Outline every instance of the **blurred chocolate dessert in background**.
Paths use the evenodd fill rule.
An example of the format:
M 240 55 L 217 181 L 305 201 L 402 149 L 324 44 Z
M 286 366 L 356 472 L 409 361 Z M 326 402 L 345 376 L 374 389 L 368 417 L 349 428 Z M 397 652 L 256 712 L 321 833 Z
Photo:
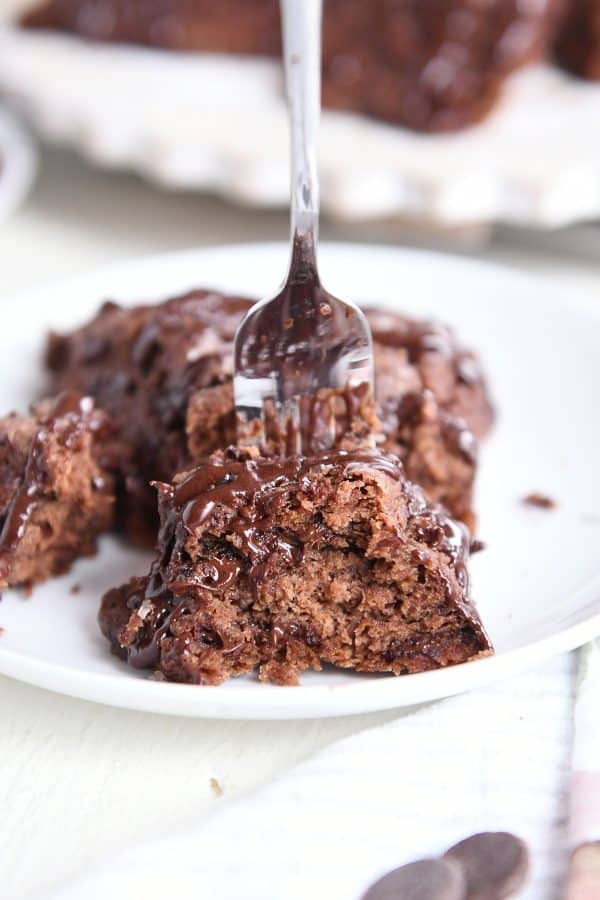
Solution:
M 323 98 L 326 106 L 364 114 L 419 131 L 440 132 L 457 130 L 481 120 L 492 108 L 508 75 L 516 68 L 549 54 L 567 5 L 593 8 L 590 0 L 489 0 L 485 3 L 468 0 L 325 0 L 323 30 Z M 217 4 L 203 0 L 51 0 L 31 10 L 21 21 L 25 27 L 73 32 L 89 40 L 133 44 L 172 50 L 277 56 L 281 48 L 278 0 L 227 0 Z

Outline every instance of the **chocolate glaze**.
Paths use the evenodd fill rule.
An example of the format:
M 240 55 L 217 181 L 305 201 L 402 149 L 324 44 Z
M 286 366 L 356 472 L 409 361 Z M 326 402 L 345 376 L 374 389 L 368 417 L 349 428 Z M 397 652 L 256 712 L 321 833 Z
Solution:
M 41 461 L 44 456 L 49 433 L 58 429 L 60 441 L 67 448 L 80 437 L 82 425 L 93 428 L 106 427 L 106 420 L 101 416 L 93 420 L 94 401 L 90 398 L 71 391 L 65 391 L 54 399 L 40 420 L 40 427 L 33 437 L 29 451 L 25 470 L 21 484 L 9 504 L 0 534 L 0 550 L 13 550 L 23 536 L 25 529 L 41 499 L 45 491 L 44 474 Z
M 375 450 L 362 449 L 351 451 L 331 451 L 312 457 L 289 457 L 281 459 L 264 459 L 202 466 L 187 476 L 173 491 L 173 503 L 176 508 L 184 508 L 183 519 L 188 529 L 194 529 L 203 523 L 219 503 L 238 510 L 244 502 L 248 503 L 258 493 L 275 488 L 282 483 L 291 481 L 301 483 L 316 469 L 322 471 L 332 467 L 342 468 L 350 474 L 358 469 L 369 468 L 381 472 L 397 481 L 403 478 L 402 465 L 396 457 Z
M 264 410 L 264 444 L 261 449 L 268 455 L 293 456 L 299 447 L 298 434 L 300 434 L 303 453 L 312 454 L 328 450 L 333 446 L 373 446 L 376 434 L 381 430 L 371 386 L 366 382 L 352 386 L 348 385 L 340 389 L 321 389 L 316 394 L 301 396 L 298 401 L 299 415 L 299 424 L 289 420 L 282 423 L 279 414 L 272 404 L 266 403 Z
M 158 664 L 162 638 L 167 635 L 176 616 L 184 614 L 203 592 L 224 591 L 243 577 L 249 606 L 256 600 L 260 586 L 269 576 L 270 567 L 300 565 L 305 549 L 327 545 L 328 529 L 316 518 L 301 531 L 296 527 L 293 533 L 280 526 L 282 512 L 292 496 L 302 493 L 310 498 L 312 479 L 316 474 L 337 470 L 343 478 L 370 472 L 401 484 L 415 537 L 422 545 L 414 564 L 426 564 L 429 547 L 445 555 L 456 580 L 440 572 L 446 586 L 448 604 L 456 604 L 483 643 L 487 640 L 476 611 L 468 601 L 468 577 L 466 567 L 470 540 L 467 529 L 450 519 L 441 509 L 428 507 L 421 490 L 405 480 L 401 463 L 396 457 L 374 450 L 365 450 L 333 451 L 308 457 L 242 459 L 239 451 L 231 451 L 230 458 L 217 458 L 186 475 L 172 485 L 158 484 L 162 523 L 159 545 L 163 548 L 162 557 L 155 562 L 147 580 L 136 579 L 127 595 L 127 605 L 139 618 L 134 642 L 128 642 L 124 652 L 131 665 L 144 669 Z M 224 520 L 229 541 L 217 540 L 213 553 L 188 567 L 184 557 L 172 556 L 175 544 L 181 549 L 185 543 L 182 528 L 191 535 L 206 534 L 210 542 L 214 520 L 217 535 Z M 119 631 L 110 621 L 110 604 L 105 600 L 101 617 L 102 629 L 112 640 Z M 402 545 L 405 538 L 389 536 L 387 553 Z M 407 653 L 404 642 L 397 653 Z M 150 627 L 143 626 L 147 617 Z M 236 648 L 224 648 L 233 653 Z
M 154 564 L 142 593 L 134 592 L 128 599 L 127 606 L 131 609 L 137 609 L 139 615 L 143 611 L 145 602 L 151 603 L 153 608 L 153 629 L 145 641 L 142 637 L 128 653 L 128 660 L 135 668 L 147 668 L 153 666 L 158 659 L 160 645 L 163 635 L 167 633 L 173 616 L 178 608 L 178 604 L 173 605 L 173 596 L 164 583 L 163 579 L 158 566 Z
M 247 561 L 243 568 L 236 560 L 221 559 L 218 566 L 203 567 L 203 587 L 221 589 L 234 581 L 241 570 L 245 569 L 253 592 L 264 576 L 267 563 L 274 554 L 285 563 L 300 563 L 304 548 L 323 541 L 324 529 L 314 524 L 300 535 L 287 533 L 275 528 L 277 514 L 281 500 L 276 493 L 278 487 L 285 487 L 292 483 L 308 489 L 312 473 L 333 468 L 343 469 L 348 476 L 366 468 L 380 472 L 397 481 L 403 477 L 401 464 L 396 458 L 368 450 L 333 451 L 314 457 L 293 457 L 208 465 L 195 471 L 176 487 L 172 495 L 172 506 L 188 531 L 193 532 L 201 526 L 207 527 L 211 516 L 224 506 L 236 513 L 229 527 L 237 539 L 236 549 Z
M 238 517 L 231 525 L 240 543 L 240 555 L 216 556 L 197 566 L 192 581 L 179 579 L 176 585 L 164 583 L 164 573 L 169 556 L 155 562 L 145 583 L 136 583 L 126 602 L 129 609 L 145 610 L 145 603 L 153 606 L 151 634 L 141 634 L 125 653 L 129 663 L 136 668 L 150 668 L 158 662 L 162 637 L 167 634 L 173 617 L 185 608 L 186 600 L 177 600 L 177 592 L 185 592 L 191 586 L 210 590 L 221 590 L 232 584 L 243 570 L 248 578 L 251 593 L 265 575 L 266 564 L 273 555 L 288 563 L 299 562 L 305 546 L 318 539 L 320 533 L 317 527 L 303 535 L 303 545 L 298 542 L 298 537 L 281 533 L 264 535 L 272 524 L 274 498 L 269 494 L 270 513 L 260 502 L 260 497 L 289 482 L 303 483 L 315 468 L 343 467 L 349 474 L 354 470 L 368 466 L 398 481 L 403 477 L 401 463 L 394 457 L 368 450 L 334 451 L 311 458 L 297 457 L 241 461 L 237 460 L 209 463 L 193 471 L 175 486 L 158 485 L 162 505 L 168 509 L 161 531 L 161 542 L 176 529 L 179 519 L 189 531 L 207 524 L 219 507 L 229 507 Z M 107 635 L 111 626 L 101 609 L 101 626 Z

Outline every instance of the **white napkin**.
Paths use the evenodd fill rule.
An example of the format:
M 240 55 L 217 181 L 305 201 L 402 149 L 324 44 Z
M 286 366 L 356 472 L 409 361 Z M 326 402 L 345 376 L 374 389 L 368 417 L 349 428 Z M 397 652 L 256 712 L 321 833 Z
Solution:
M 560 897 L 565 861 L 564 817 L 570 750 L 574 664 L 565 655 L 540 670 L 470 694 L 425 707 L 412 714 L 335 743 L 272 784 L 236 802 L 227 803 L 202 826 L 126 851 L 86 877 L 46 896 L 45 900 L 115 900 L 183 898 L 198 900 L 358 900 L 369 884 L 388 870 L 419 857 L 437 855 L 458 839 L 480 830 L 511 830 L 530 844 L 534 866 L 532 879 L 521 897 L 526 900 L 553 900 Z

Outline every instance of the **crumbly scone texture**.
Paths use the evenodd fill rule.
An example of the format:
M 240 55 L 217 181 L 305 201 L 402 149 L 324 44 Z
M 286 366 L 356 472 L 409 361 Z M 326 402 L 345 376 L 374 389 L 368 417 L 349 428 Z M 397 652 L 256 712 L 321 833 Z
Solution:
M 0 419 L 0 589 L 17 585 L 28 587 L 49 577 L 67 571 L 75 558 L 95 553 L 97 536 L 111 528 L 114 512 L 114 481 L 103 465 L 103 459 L 111 440 L 112 428 L 105 414 L 97 410 L 92 398 L 66 392 L 53 399 L 39 403 L 28 416 L 13 414 Z
M 118 519 L 129 536 L 152 543 L 156 536 L 155 496 L 148 486 L 151 480 L 170 481 L 175 474 L 236 441 L 232 385 L 232 342 L 236 327 L 251 301 L 210 291 L 198 290 L 160 304 L 124 308 L 108 302 L 88 324 L 70 334 L 50 336 L 46 357 L 50 375 L 50 390 L 75 389 L 92 395 L 117 423 L 122 451 L 114 466 L 118 479 Z M 343 404 L 338 418 L 340 447 L 365 437 L 365 423 L 378 433 L 379 443 L 400 456 L 411 479 L 421 484 L 430 500 L 445 503 L 453 514 L 473 526 L 472 491 L 476 468 L 477 442 L 490 428 L 492 413 L 484 378 L 475 356 L 459 347 L 451 331 L 439 324 L 418 322 L 390 311 L 367 309 L 374 338 L 377 407 L 376 418 L 360 406 L 357 421 L 348 423 L 348 406 Z M 321 449 L 317 436 L 313 450 Z
M 92 395 L 116 424 L 122 444 L 122 454 L 115 461 L 115 471 L 118 481 L 118 520 L 129 536 L 141 543 L 154 543 L 156 536 L 156 498 L 149 485 L 152 480 L 170 480 L 176 472 L 191 465 L 186 427 L 191 399 L 199 395 L 206 401 L 202 409 L 206 419 L 196 430 L 193 446 L 200 456 L 231 443 L 235 425 L 231 395 L 232 345 L 236 327 L 251 301 L 210 291 L 198 290 L 162 303 L 125 308 L 113 302 L 105 303 L 91 321 L 70 335 L 50 335 L 46 353 L 46 362 L 51 376 L 49 390 L 73 389 Z M 226 407 L 218 398 L 225 393 L 228 399 Z
M 383 436 L 381 446 L 399 456 L 404 464 L 408 478 L 421 486 L 431 502 L 444 504 L 452 514 L 474 529 L 473 491 L 478 459 L 478 441 L 488 433 L 493 421 L 493 412 L 481 366 L 473 353 L 460 347 L 451 329 L 439 323 L 415 320 L 387 310 L 368 309 L 366 313 L 372 330 L 375 362 L 377 410 Z
M 543 0 L 527 4 L 516 0 L 420 0 L 325 0 L 323 28 L 323 95 L 326 106 L 356 111 L 421 131 L 453 131 L 481 120 L 495 103 L 507 74 L 545 52 L 556 29 L 557 15 L 565 0 Z M 27 27 L 57 29 L 78 33 L 93 40 L 132 43 L 180 50 L 275 55 L 281 51 L 278 0 L 222 0 L 218 3 L 197 0 L 52 0 L 29 13 L 23 21 Z
M 398 458 L 376 450 L 328 451 L 311 458 L 241 458 L 239 453 L 215 455 L 209 463 L 158 487 L 161 522 L 158 557 L 147 578 L 136 578 L 104 595 L 99 624 L 116 652 L 134 666 L 153 669 L 169 680 L 198 684 L 218 684 L 231 677 L 258 669 L 260 679 L 280 684 L 296 684 L 303 669 L 319 670 L 326 663 L 363 672 L 413 673 L 461 663 L 492 650 L 469 594 L 467 563 L 470 539 L 467 530 L 439 508 L 428 505 L 421 490 L 407 480 Z

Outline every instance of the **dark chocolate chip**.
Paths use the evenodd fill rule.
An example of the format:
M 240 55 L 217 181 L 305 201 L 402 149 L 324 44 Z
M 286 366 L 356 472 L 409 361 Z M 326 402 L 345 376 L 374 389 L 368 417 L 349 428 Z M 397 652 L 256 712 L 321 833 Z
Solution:
M 465 900 L 465 882 L 461 867 L 449 860 L 425 859 L 405 865 L 390 872 L 373 884 L 363 896 L 362 900 Z
M 521 889 L 527 878 L 529 870 L 529 854 L 526 844 L 519 838 L 507 832 L 485 832 L 469 837 L 450 848 L 443 858 L 458 863 L 463 869 L 467 886 L 466 900 L 502 900 L 515 894 Z

